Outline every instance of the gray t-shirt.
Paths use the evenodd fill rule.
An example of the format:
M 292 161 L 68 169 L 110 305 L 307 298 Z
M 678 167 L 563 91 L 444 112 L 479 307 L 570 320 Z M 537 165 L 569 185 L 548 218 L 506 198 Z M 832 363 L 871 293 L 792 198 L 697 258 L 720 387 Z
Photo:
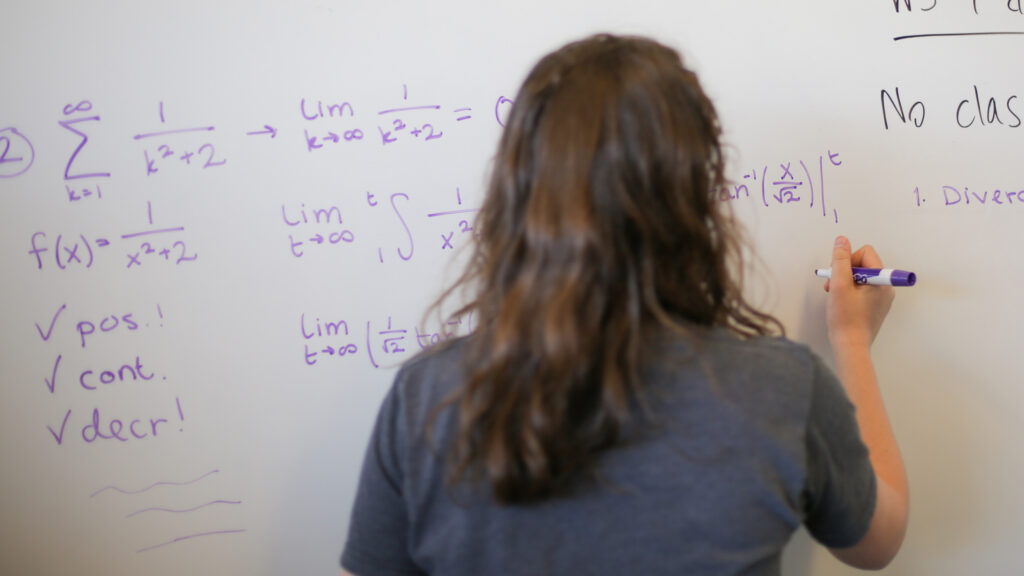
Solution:
M 600 455 L 594 477 L 579 482 L 569 495 L 530 505 L 500 506 L 490 500 L 484 487 L 449 487 L 446 483 L 446 457 L 456 421 L 455 409 L 442 410 L 433 427 L 433 442 L 423 433 L 433 408 L 462 381 L 465 342 L 418 357 L 403 367 L 384 401 L 365 458 L 341 565 L 357 576 L 396 575 L 546 575 L 778 574 L 781 551 L 801 522 L 824 545 L 840 548 L 858 543 L 867 530 L 875 505 L 875 477 L 854 418 L 854 409 L 834 375 L 808 348 L 778 337 L 741 340 L 722 330 L 714 330 L 694 344 L 680 338 L 667 339 L 657 352 L 658 362 L 646 372 L 644 388 L 651 415 L 634 419 L 616 446 Z

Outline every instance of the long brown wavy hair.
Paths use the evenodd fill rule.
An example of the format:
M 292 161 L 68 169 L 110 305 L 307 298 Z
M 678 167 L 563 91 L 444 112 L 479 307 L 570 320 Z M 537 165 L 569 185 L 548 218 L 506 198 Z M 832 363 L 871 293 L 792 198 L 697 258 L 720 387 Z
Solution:
M 447 404 L 458 406 L 458 425 L 452 452 L 451 479 L 485 478 L 500 503 L 530 502 L 556 495 L 592 466 L 598 453 L 616 442 L 643 385 L 639 378 L 652 337 L 666 329 L 689 334 L 702 327 L 725 326 L 744 337 L 782 331 L 779 322 L 747 304 L 740 292 L 741 231 L 714 191 L 725 184 L 719 122 L 713 105 L 675 51 L 649 39 L 600 35 L 566 45 L 537 62 L 517 94 L 498 148 L 487 192 L 474 227 L 479 236 L 466 270 L 437 304 L 458 291 L 471 294 L 455 316 L 473 312 L 476 329 L 468 342 L 467 377 Z

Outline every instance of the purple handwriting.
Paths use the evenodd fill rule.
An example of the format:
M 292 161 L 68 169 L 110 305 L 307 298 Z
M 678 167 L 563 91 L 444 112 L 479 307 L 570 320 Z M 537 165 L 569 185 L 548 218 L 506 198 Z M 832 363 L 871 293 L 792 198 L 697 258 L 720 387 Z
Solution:
M 331 121 L 330 127 L 304 128 L 303 133 L 306 150 L 310 152 L 323 149 L 328 143 L 339 144 L 365 141 L 367 133 L 377 133 L 381 147 L 387 147 L 402 141 L 415 141 L 426 142 L 442 140 L 449 129 L 449 123 L 456 125 L 473 119 L 473 108 L 469 106 L 459 106 L 448 108 L 438 103 L 410 103 L 408 85 L 403 85 L 402 103 L 377 110 L 373 129 L 358 118 L 354 106 L 348 101 L 326 103 L 322 100 L 309 102 L 304 98 L 300 100 L 299 109 L 302 119 L 311 122 Z M 502 111 L 510 101 L 501 97 L 495 107 L 495 120 L 502 124 Z M 348 123 L 338 128 L 338 120 L 344 120 Z
M 933 191 L 930 195 L 916 186 L 913 192 L 916 207 L 924 207 L 930 197 L 941 195 L 942 207 L 990 206 L 999 207 L 1024 206 L 1024 188 L 1013 190 L 998 189 L 983 190 L 971 189 L 967 186 L 960 187 L 949 185 L 943 185 L 939 191 Z
M 213 469 L 197 477 L 182 481 L 160 481 L 154 482 L 140 488 L 125 488 L 115 485 L 104 486 L 91 494 L 90 499 L 106 492 L 115 492 L 122 495 L 134 496 L 146 493 L 157 487 L 171 487 L 176 488 L 194 485 L 220 472 L 219 469 Z M 161 512 L 173 514 L 187 514 L 217 505 L 227 505 L 236 506 L 242 504 L 242 500 L 214 499 L 195 506 L 183 508 L 172 508 L 161 506 L 151 506 L 139 509 L 126 515 L 126 519 L 152 512 Z M 246 532 L 244 528 L 209 530 L 187 534 L 137 549 L 136 554 L 158 549 L 173 544 L 199 538 L 217 535 L 232 534 Z
M 38 230 L 30 238 L 31 249 L 27 252 L 37 260 L 37 269 L 42 270 L 44 261 L 43 256 L 46 252 L 51 252 L 57 267 L 63 271 L 71 267 L 80 267 L 91 268 L 95 260 L 94 246 L 103 247 L 109 245 L 109 241 L 105 239 L 97 239 L 92 242 L 81 233 L 77 237 L 70 235 L 58 234 L 52 250 L 47 243 L 47 233 Z
M 64 118 L 58 122 L 60 126 L 76 135 L 80 138 L 80 142 L 69 158 L 65 166 L 64 177 L 65 181 L 95 178 L 108 178 L 112 175 L 108 172 L 78 172 L 75 166 L 79 155 L 90 141 L 84 127 L 78 127 L 79 124 L 89 122 L 99 122 L 101 119 L 99 115 L 88 115 L 84 116 L 80 114 L 87 114 L 93 110 L 93 104 L 87 100 L 83 100 L 74 105 L 70 104 L 65 106 L 62 111 Z
M 199 167 L 203 169 L 225 165 L 227 160 L 218 156 L 215 147 L 212 143 L 206 142 L 197 146 L 185 147 L 181 149 L 167 144 L 160 144 L 152 157 L 149 150 L 143 150 L 147 175 L 152 175 L 160 172 L 161 160 L 177 161 L 183 165 Z
M 307 151 L 321 150 L 329 144 L 338 145 L 376 140 L 384 148 L 400 142 L 428 142 L 442 140 L 458 126 L 476 119 L 474 107 L 466 105 L 448 106 L 435 102 L 413 102 L 409 100 L 409 87 L 403 84 L 401 101 L 380 108 L 366 116 L 359 116 L 352 102 L 300 99 L 299 114 L 304 123 L 303 138 Z M 159 174 L 172 167 L 203 170 L 225 166 L 229 161 L 213 137 L 218 128 L 211 124 L 176 126 L 168 124 L 165 103 L 161 100 L 158 104 L 159 125 L 151 129 L 133 134 L 131 139 L 143 145 L 141 162 L 148 176 Z M 63 167 L 64 193 L 69 203 L 103 199 L 105 190 L 103 185 L 111 176 L 111 172 L 98 165 L 92 153 L 91 136 L 100 127 L 102 118 L 91 100 L 84 99 L 63 106 L 58 124 L 77 140 Z M 0 129 L 0 178 L 13 178 L 26 172 L 34 163 L 36 152 L 30 140 L 13 126 Z M 513 100 L 500 95 L 493 105 L 493 120 L 503 128 Z M 262 128 L 247 130 L 244 134 L 251 136 L 270 136 L 268 141 L 276 138 L 279 128 L 264 123 Z
M 816 206 L 822 217 L 831 217 L 837 224 L 839 219 L 837 210 L 833 208 L 830 213 L 826 202 L 825 175 L 826 168 L 840 167 L 843 163 L 838 153 L 828 151 L 809 165 L 804 160 L 780 162 L 749 171 L 743 175 L 742 181 L 724 186 L 711 192 L 721 201 L 737 201 L 754 199 L 766 208 L 778 206 L 796 206 L 805 205 L 813 210 Z
M 87 338 L 97 334 L 97 328 L 100 334 L 112 333 L 116 331 L 120 333 L 137 331 L 140 327 L 138 323 L 133 317 L 134 313 L 127 313 L 123 314 L 113 314 L 102 317 L 99 321 L 87 320 L 82 320 L 77 323 L 75 328 L 79 335 L 82 348 L 86 348 L 87 342 Z
M 45 231 L 34 232 L 29 239 L 30 248 L 27 253 L 36 260 L 37 269 L 42 270 L 49 257 L 43 257 L 49 252 L 59 270 L 66 270 L 70 268 L 92 268 L 96 262 L 97 252 L 108 252 L 107 248 L 116 240 L 124 241 L 128 247 L 125 251 L 125 268 L 131 269 L 142 267 L 144 263 L 151 261 L 161 261 L 177 265 L 197 261 L 198 253 L 191 249 L 179 235 L 186 230 L 184 226 L 159 226 L 154 223 L 152 206 L 151 202 L 147 202 L 148 226 L 119 235 L 112 240 L 110 236 L 87 237 L 83 234 L 57 234 L 55 242 L 51 245 L 48 241 L 50 237 Z
M 340 135 L 332 131 L 327 131 L 323 134 L 317 135 L 311 135 L 308 130 L 304 130 L 304 135 L 308 151 L 310 151 L 323 148 L 323 143 L 330 142 L 337 144 L 341 142 L 361 141 L 364 137 L 364 133 L 360 129 L 356 129 L 346 130 Z
M 109 418 L 97 407 L 76 424 L 70 425 L 70 429 L 76 429 L 84 422 L 80 429 L 80 437 L 87 445 L 102 441 L 114 440 L 124 443 L 158 437 L 160 433 L 174 422 L 180 423 L 179 432 L 185 431 L 183 425 L 185 418 L 180 398 L 175 398 L 175 406 L 176 412 L 169 416 L 157 417 L 152 416 Z M 64 446 L 70 422 L 74 409 L 67 409 L 58 427 L 47 424 L 46 428 L 58 446 Z
M 442 251 L 455 249 L 454 240 L 457 234 L 461 235 L 468 234 L 473 235 L 474 231 L 472 224 L 472 216 L 479 211 L 475 208 L 469 208 L 463 207 L 463 201 L 460 189 L 456 186 L 456 206 L 452 209 L 443 210 L 426 214 L 428 218 L 452 218 L 458 222 L 456 226 L 440 233 Z
M 993 127 L 1020 128 L 1024 122 L 1018 112 L 1018 94 L 993 96 L 988 94 L 982 94 L 977 85 L 972 85 L 972 89 L 954 105 L 950 104 L 951 115 L 957 126 L 963 129 Z M 890 119 L 894 126 L 912 126 L 917 129 L 925 125 L 927 108 L 923 99 L 908 98 L 905 104 L 898 85 L 891 93 L 885 88 L 879 93 L 884 130 L 890 130 Z
M 129 381 L 149 381 L 155 378 L 155 373 L 144 368 L 141 356 L 136 354 L 134 361 L 122 364 L 118 368 L 104 369 L 87 369 L 79 372 L 77 381 L 82 389 L 93 390 L 112 384 Z M 128 313 L 107 315 L 97 320 L 93 319 L 79 320 L 74 326 L 81 348 L 85 348 L 89 339 L 98 334 L 135 332 L 142 327 L 150 327 L 150 322 L 137 320 L 134 313 Z M 62 304 L 55 313 L 42 323 L 35 323 L 36 330 L 43 342 L 49 342 L 53 337 L 62 316 L 67 308 L 67 304 Z M 51 395 L 57 392 L 58 377 L 64 354 L 58 353 L 56 359 L 43 381 Z M 158 304 L 156 308 L 160 327 L 163 327 L 163 310 Z M 161 377 L 161 381 L 166 381 L 167 377 Z
M 48 326 L 45 330 L 41 327 L 39 323 L 36 323 L 35 326 L 41 338 L 44 342 L 49 341 L 53 333 L 57 321 L 63 312 L 67 307 L 67 303 L 60 305 L 60 307 L 49 321 Z
M 356 357 L 362 352 L 372 367 L 379 369 L 383 363 L 385 367 L 398 363 L 410 355 L 462 334 L 468 334 L 472 328 L 472 316 L 447 320 L 444 325 L 434 331 L 418 326 L 409 327 L 396 322 L 391 315 L 378 322 L 370 321 L 365 322 L 365 331 L 358 334 L 351 332 L 349 322 L 344 319 L 334 319 L 324 320 L 319 317 L 309 318 L 304 314 L 300 314 L 300 332 L 304 341 L 303 357 L 306 365 L 311 366 L 327 359 L 339 359 Z
M 134 332 L 142 328 L 149 328 L 152 324 L 147 320 L 140 320 L 134 312 L 106 314 L 98 318 L 88 318 L 79 320 L 74 323 L 74 331 L 80 343 L 81 348 L 85 348 L 92 337 L 104 334 Z M 35 322 L 35 328 L 41 339 L 45 342 L 50 341 L 56 330 L 68 305 L 63 303 L 54 313 L 42 322 Z M 164 314 L 161 306 L 156 304 L 156 321 L 159 327 L 163 327 Z
M 251 136 L 256 135 L 270 135 L 271 140 L 272 139 L 276 138 L 277 133 L 277 129 L 269 125 L 264 125 L 264 128 L 262 130 L 250 131 L 245 134 Z
M 323 101 L 317 101 L 316 107 L 312 107 L 312 111 L 307 110 L 306 99 L 301 99 L 300 104 L 300 112 L 303 118 L 310 121 L 348 117 L 352 118 L 355 114 L 353 106 L 348 102 L 327 104 L 326 109 Z M 335 144 L 345 142 L 362 141 L 365 133 L 359 128 L 352 128 L 345 130 L 339 130 L 342 134 L 329 130 L 319 134 L 311 134 L 307 128 L 304 133 L 307 151 L 311 151 L 323 148 L 325 142 L 331 142 Z
M 203 134 L 215 131 L 215 126 L 208 125 L 179 128 L 166 128 L 166 118 L 164 102 L 160 101 L 159 105 L 160 129 L 134 135 L 134 140 L 138 141 L 145 140 L 154 142 L 153 146 L 143 150 L 147 177 L 159 173 L 161 168 L 173 162 L 180 166 L 195 167 L 206 169 L 225 165 L 228 161 L 219 155 L 214 144 L 210 141 L 190 142 L 183 145 L 176 142 L 181 135 Z
M 381 143 L 385 146 L 397 142 L 401 136 L 408 134 L 417 139 L 422 139 L 423 142 L 441 139 L 445 133 L 436 125 L 439 121 L 423 122 L 422 117 L 436 116 L 442 110 L 442 106 L 437 104 L 408 104 L 408 86 L 403 84 L 403 96 L 401 105 L 380 110 L 376 113 L 383 125 L 377 124 L 378 133 L 381 137 Z M 461 107 L 452 111 L 456 118 L 456 122 L 461 122 L 472 118 L 472 109 L 468 107 Z
M 90 494 L 91 499 L 102 493 L 111 491 L 126 495 L 134 495 L 144 493 L 154 488 L 162 486 L 185 486 L 197 483 L 221 471 L 218 469 L 213 469 L 195 478 L 183 481 L 158 481 L 137 489 L 123 488 L 116 485 L 107 485 L 97 490 Z
M 300 100 L 300 111 L 303 118 L 311 121 L 315 120 L 336 118 L 355 117 L 355 112 L 353 106 L 348 102 L 334 103 L 330 103 L 325 106 L 323 100 L 318 100 L 315 106 L 311 105 L 307 108 L 306 98 Z
M 151 381 L 156 378 L 156 374 L 151 371 L 147 372 L 139 355 L 135 355 L 134 361 L 122 364 L 116 368 L 95 370 L 91 369 L 80 370 L 77 381 L 82 389 L 92 391 L 107 387 L 112 384 L 128 382 Z M 63 358 L 63 354 L 58 354 L 49 377 L 44 379 L 47 388 L 51 394 L 56 394 L 59 369 Z M 160 381 L 167 381 L 166 376 L 162 376 Z
M 411 216 L 425 216 L 426 220 L 436 223 L 437 239 L 436 246 L 440 252 L 454 251 L 461 238 L 473 238 L 473 216 L 479 209 L 464 205 L 461 191 L 457 186 L 454 190 L 454 204 L 446 207 L 436 206 L 434 210 L 426 213 L 410 214 L 414 201 L 413 196 L 404 192 L 397 192 L 385 195 L 367 191 L 365 197 L 367 206 L 372 209 L 372 214 L 380 214 L 393 219 L 395 226 L 377 230 L 392 230 L 394 243 L 387 242 L 387 232 L 378 235 L 384 240 L 376 249 L 378 263 L 411 261 L 415 257 L 417 240 L 414 234 Z M 308 206 L 304 203 L 281 205 L 281 219 L 288 230 L 288 246 L 293 257 L 302 258 L 315 248 L 357 244 L 357 235 L 347 224 L 345 217 L 347 210 L 339 205 Z
M 29 139 L 14 127 L 0 128 L 0 178 L 12 178 L 25 173 L 33 165 L 35 158 L 35 150 Z
M 415 249 L 415 243 L 410 229 L 402 213 L 399 209 L 399 205 L 396 200 L 400 199 L 404 201 L 399 204 L 405 204 L 410 200 L 409 195 L 404 193 L 394 193 L 389 196 L 390 206 L 395 217 L 403 230 L 407 246 L 398 246 L 394 250 L 402 261 L 408 261 L 412 259 Z M 367 191 L 366 196 L 367 204 L 372 208 L 377 208 L 380 204 L 375 194 Z M 378 260 L 381 264 L 385 262 L 385 253 L 383 247 L 378 247 Z
M 177 537 L 173 539 L 139 549 L 135 552 L 139 553 L 146 552 L 164 547 L 165 546 L 193 539 L 218 535 L 241 533 L 246 532 L 246 529 L 226 529 L 189 534 Z
M 98 389 L 102 385 L 125 382 L 129 377 L 131 381 L 152 381 L 156 375 L 151 371 L 147 374 L 139 355 L 135 355 L 134 362 L 122 364 L 116 371 L 112 369 L 95 371 L 90 369 L 81 371 L 78 380 L 81 388 L 92 391 Z
M 287 205 L 282 205 L 281 211 L 283 221 L 289 228 L 315 226 L 314 230 L 307 235 L 297 238 L 292 234 L 288 235 L 292 255 L 298 259 L 305 255 L 303 245 L 329 246 L 342 244 L 352 244 L 355 240 L 355 234 L 348 228 L 338 229 L 330 228 L 335 225 L 341 227 L 344 223 L 340 207 L 334 206 L 313 208 L 308 210 L 303 202 L 298 210 L 289 210 Z
M 95 197 L 97 199 L 102 199 L 102 189 L 98 183 L 92 186 L 83 186 L 79 188 L 74 188 L 69 185 L 65 185 L 68 201 L 73 203 Z
M 494 108 L 494 118 L 499 125 L 504 128 L 509 114 L 514 101 L 501 95 L 496 102 Z
M 412 234 L 395 200 L 400 198 L 407 202 L 409 201 L 409 195 L 402 193 L 392 193 L 389 199 L 390 205 L 403 230 L 408 241 L 408 247 L 406 252 L 401 246 L 396 248 L 396 252 L 401 260 L 408 261 L 413 257 L 415 248 Z M 379 248 L 378 253 L 379 261 L 383 264 L 383 248 Z M 372 199 L 368 196 L 368 202 L 372 202 Z
M 196 261 L 199 254 L 190 249 L 183 240 L 166 240 L 161 241 L 148 240 L 139 243 L 136 251 L 126 253 L 127 261 L 125 268 L 141 267 L 143 263 L 153 259 L 179 265 L 183 263 Z M 155 234 L 163 234 L 184 231 L 184 226 L 164 229 L 152 230 L 122 236 L 122 239 Z
M 181 424 L 178 431 L 184 431 L 185 415 L 180 398 L 175 398 L 176 419 L 172 416 L 109 417 L 106 411 L 96 406 L 90 413 L 68 408 L 57 421 L 46 423 L 46 428 L 58 446 L 64 445 L 70 429 L 80 429 L 80 437 L 88 445 L 101 440 L 116 440 L 122 442 L 157 437 L 164 428 L 174 422 Z M 136 353 L 132 360 L 110 367 L 89 367 L 78 371 L 77 382 L 81 389 L 91 392 L 101 389 L 118 389 L 123 383 L 134 382 L 144 383 L 157 380 L 157 374 L 143 362 L 142 355 Z M 152 324 L 131 312 L 126 312 L 72 322 L 82 349 L 94 338 L 104 334 L 122 334 L 135 332 Z M 68 304 L 62 304 L 54 313 L 41 323 L 35 322 L 36 330 L 43 342 L 50 342 L 59 327 L 67 324 L 64 319 Z M 57 354 L 56 360 L 44 380 L 50 394 L 57 394 L 63 354 Z M 160 305 L 156 305 L 159 326 L 163 326 L 164 314 Z M 167 377 L 161 376 L 159 381 L 166 381 Z
M 148 512 L 164 512 L 178 514 L 183 514 L 193 512 L 210 506 L 222 504 L 237 505 L 243 504 L 241 500 L 229 500 L 217 499 L 189 508 L 179 509 L 160 507 L 150 507 L 138 510 L 128 514 L 124 517 L 129 518 Z

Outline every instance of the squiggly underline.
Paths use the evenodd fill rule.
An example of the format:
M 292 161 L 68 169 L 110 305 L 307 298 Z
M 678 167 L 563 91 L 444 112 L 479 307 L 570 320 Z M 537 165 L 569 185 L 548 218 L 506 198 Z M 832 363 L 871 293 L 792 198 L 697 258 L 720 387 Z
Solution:
M 160 548 L 164 546 L 195 538 L 216 535 L 246 532 L 246 529 L 230 529 L 226 530 L 219 530 L 186 535 L 175 538 L 171 540 L 136 550 L 136 553 L 140 553 L 149 551 Z
M 113 490 L 122 494 L 137 494 L 145 492 L 155 487 L 164 485 L 177 486 L 189 485 L 199 481 L 211 475 L 220 472 L 217 468 L 192 480 L 181 482 L 163 481 L 159 481 L 138 490 L 128 490 L 112 485 L 106 486 L 98 490 L 90 495 L 91 498 L 107 490 Z
M 176 509 L 157 507 L 152 507 L 139 510 L 131 513 L 125 517 L 128 518 L 150 511 L 160 511 L 174 513 L 186 513 L 195 511 L 214 504 L 241 504 L 242 500 L 214 500 L 191 508 L 185 509 Z

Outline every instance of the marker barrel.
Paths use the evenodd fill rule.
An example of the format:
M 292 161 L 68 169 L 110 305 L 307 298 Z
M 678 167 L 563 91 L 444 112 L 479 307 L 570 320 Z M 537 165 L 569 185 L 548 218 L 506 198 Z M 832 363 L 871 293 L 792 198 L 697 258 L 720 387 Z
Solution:
M 852 270 L 855 284 L 898 286 L 903 286 L 907 287 L 916 285 L 916 274 L 912 272 L 902 270 L 853 267 Z M 826 268 L 815 270 L 816 275 L 823 278 L 831 278 L 831 269 Z

